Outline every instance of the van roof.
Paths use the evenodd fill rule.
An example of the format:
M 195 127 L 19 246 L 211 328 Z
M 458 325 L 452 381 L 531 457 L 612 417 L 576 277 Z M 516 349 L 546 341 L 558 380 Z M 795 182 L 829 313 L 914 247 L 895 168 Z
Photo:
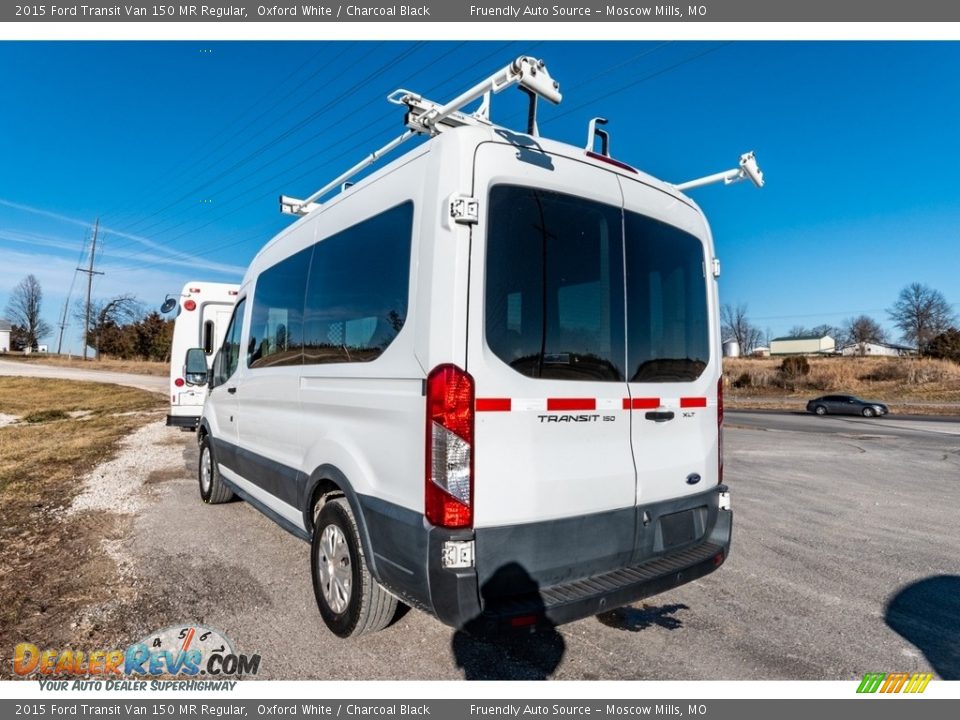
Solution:
M 323 202 L 319 208 L 302 216 L 267 242 L 256 255 L 252 263 L 256 262 L 266 251 L 303 224 L 317 219 L 323 212 L 323 208 L 332 207 L 345 198 L 364 189 L 378 179 L 394 171 L 417 157 L 441 148 L 446 144 L 455 143 L 462 146 L 461 153 L 468 153 L 472 158 L 474 149 L 484 143 L 504 143 L 580 160 L 612 173 L 641 182 L 670 195 L 679 201 L 700 212 L 699 206 L 688 196 L 671 184 L 615 159 L 588 152 L 585 148 L 546 138 L 518 132 L 494 124 L 464 126 L 448 129 L 434 137 L 427 138 L 421 144 L 389 162 Z

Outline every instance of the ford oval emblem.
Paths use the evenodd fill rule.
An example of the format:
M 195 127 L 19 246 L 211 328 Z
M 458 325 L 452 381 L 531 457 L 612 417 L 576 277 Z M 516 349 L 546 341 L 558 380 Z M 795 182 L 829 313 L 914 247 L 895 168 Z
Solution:
M 694 485 L 700 482 L 701 477 L 698 473 L 692 473 L 687 476 L 686 481 L 688 485 Z

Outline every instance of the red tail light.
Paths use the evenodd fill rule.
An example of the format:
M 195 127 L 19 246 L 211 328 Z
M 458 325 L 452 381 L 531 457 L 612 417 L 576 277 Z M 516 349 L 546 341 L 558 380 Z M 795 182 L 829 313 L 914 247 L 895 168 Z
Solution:
M 178 378 L 174 380 L 174 385 L 179 388 L 184 386 L 185 382 L 183 378 Z
M 188 311 L 192 311 L 196 309 L 196 302 L 191 299 L 187 299 L 183 304 L 184 309 Z
M 472 527 L 473 481 L 474 406 L 474 381 L 468 373 L 453 365 L 440 365 L 430 373 L 427 380 L 426 417 L 425 510 L 426 519 L 435 526 L 450 528 Z
M 723 427 L 722 429 L 724 414 L 723 387 L 723 378 L 721 374 L 717 387 L 717 411 L 718 433 L 718 484 L 722 484 L 723 480 Z

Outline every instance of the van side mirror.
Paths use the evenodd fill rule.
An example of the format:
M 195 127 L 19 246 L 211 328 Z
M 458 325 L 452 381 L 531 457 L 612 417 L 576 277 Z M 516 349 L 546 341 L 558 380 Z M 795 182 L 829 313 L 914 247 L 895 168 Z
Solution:
M 188 349 L 186 355 L 184 373 L 184 378 L 187 384 L 192 385 L 206 385 L 208 382 L 208 371 L 206 359 L 206 355 L 203 349 L 198 347 Z

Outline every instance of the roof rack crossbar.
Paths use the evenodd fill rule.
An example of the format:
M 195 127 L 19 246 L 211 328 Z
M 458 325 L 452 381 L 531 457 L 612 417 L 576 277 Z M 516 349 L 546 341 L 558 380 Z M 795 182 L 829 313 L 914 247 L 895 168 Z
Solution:
M 281 212 L 286 214 L 305 215 L 319 207 L 319 199 L 345 182 L 415 135 L 420 134 L 434 136 L 447 129 L 464 125 L 488 124 L 491 95 L 517 84 L 531 97 L 527 128 L 529 134 L 537 135 L 536 114 L 536 97 L 542 97 L 557 105 L 562 99 L 558 83 L 551 78 L 543 61 L 526 56 L 520 56 L 504 68 L 443 105 L 427 100 L 416 94 L 402 89 L 393 92 L 387 98 L 390 103 L 405 105 L 408 109 L 404 122 L 408 130 L 303 200 L 281 195 L 280 200 Z M 460 112 L 465 106 L 481 97 L 482 101 L 478 109 L 471 114 Z

